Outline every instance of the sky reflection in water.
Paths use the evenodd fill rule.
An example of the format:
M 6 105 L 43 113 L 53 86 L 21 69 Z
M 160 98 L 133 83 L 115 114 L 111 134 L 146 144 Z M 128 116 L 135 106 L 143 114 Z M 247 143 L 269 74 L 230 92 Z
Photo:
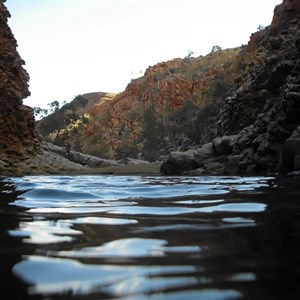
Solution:
M 88 299 L 105 299 L 110 297 L 134 299 L 163 299 L 231 299 L 247 297 L 252 293 L 247 287 L 247 282 L 252 282 L 260 286 L 261 266 L 269 270 L 265 263 L 266 258 L 260 251 L 260 234 L 263 240 L 270 237 L 269 232 L 273 230 L 268 221 L 273 219 L 269 212 L 274 204 L 270 200 L 270 193 L 276 186 L 274 177 L 177 177 L 103 176 L 31 176 L 20 178 L 8 178 L 4 180 L 6 187 L 2 190 L 4 195 L 9 190 L 17 192 L 18 196 L 9 202 L 10 209 L 18 211 L 18 225 L 7 230 L 10 237 L 22 240 L 21 259 L 15 263 L 12 272 L 28 285 L 28 294 L 56 295 L 70 292 L 74 295 L 90 295 Z M 273 247 L 277 241 L 270 240 L 264 247 Z M 268 272 L 263 276 L 272 278 Z

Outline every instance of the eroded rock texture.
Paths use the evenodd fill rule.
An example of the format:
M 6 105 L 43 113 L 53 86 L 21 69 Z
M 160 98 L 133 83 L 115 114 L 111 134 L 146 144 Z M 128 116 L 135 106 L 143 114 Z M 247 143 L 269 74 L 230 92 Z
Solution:
M 35 120 L 31 108 L 22 104 L 22 100 L 31 94 L 28 89 L 28 84 L 29 76 L 23 67 L 24 63 L 17 51 L 17 43 L 12 32 L 7 23 L 10 15 L 2 0 L 0 3 L 0 173 L 3 173 L 19 160 L 26 158 L 26 156 L 35 154 L 37 146 L 37 137 L 35 129 Z
M 220 120 L 221 133 L 225 136 L 237 136 L 231 153 L 227 157 L 225 167 L 216 169 L 216 172 L 241 173 L 263 173 L 280 171 L 284 173 L 300 169 L 297 151 L 286 150 L 286 143 L 296 145 L 295 138 L 290 138 L 300 124 L 300 0 L 285 0 L 275 8 L 272 24 L 265 29 L 252 34 L 247 47 L 247 65 L 240 79 L 240 84 L 234 93 L 224 99 Z
M 272 24 L 264 30 L 252 35 L 248 47 L 250 59 L 247 71 L 244 75 L 242 84 L 233 96 L 226 99 L 223 114 L 223 127 L 225 134 L 238 134 L 234 154 L 242 156 L 239 164 L 240 170 L 244 172 L 273 171 L 277 169 L 280 159 L 281 148 L 284 142 L 300 124 L 300 5 L 299 1 L 287 0 L 275 8 Z

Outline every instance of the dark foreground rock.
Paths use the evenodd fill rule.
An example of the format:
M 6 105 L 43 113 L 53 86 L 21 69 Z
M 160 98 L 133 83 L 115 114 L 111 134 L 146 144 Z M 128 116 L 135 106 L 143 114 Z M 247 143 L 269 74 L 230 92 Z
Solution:
M 280 159 L 279 168 L 282 172 L 284 174 L 300 170 L 300 125 L 293 133 L 290 138 L 287 139 L 284 143 L 282 147 L 281 155 Z
M 275 8 L 272 24 L 264 29 L 253 34 L 247 46 L 247 61 L 245 69 L 238 81 L 238 85 L 231 94 L 224 99 L 221 110 L 219 124 L 219 134 L 226 136 L 237 135 L 229 147 L 227 153 L 221 148 L 226 147 L 221 137 L 212 142 L 214 150 L 210 157 L 199 160 L 196 153 L 185 154 L 186 161 L 181 154 L 173 153 L 163 164 L 161 170 L 163 174 L 183 174 L 187 172 L 191 173 L 192 168 L 194 174 L 213 173 L 224 174 L 228 173 L 253 174 L 263 174 L 277 172 L 285 173 L 300 170 L 299 138 L 294 136 L 294 132 L 299 128 L 300 121 L 300 0 L 285 0 Z
M 234 173 L 237 169 L 237 165 L 238 161 L 231 155 L 237 136 L 233 134 L 233 136 L 216 137 L 212 142 L 205 144 L 197 150 L 190 150 L 182 152 L 178 151 L 171 153 L 168 159 L 163 162 L 161 166 L 161 173 L 164 175 L 191 175 L 214 174 L 216 175 L 225 173 Z

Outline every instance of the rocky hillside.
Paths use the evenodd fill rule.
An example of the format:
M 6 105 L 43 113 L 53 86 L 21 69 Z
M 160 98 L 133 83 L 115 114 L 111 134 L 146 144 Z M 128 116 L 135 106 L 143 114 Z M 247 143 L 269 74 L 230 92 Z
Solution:
M 231 90 L 237 77 L 244 69 L 246 52 L 245 48 L 226 49 L 222 51 L 218 49 L 208 55 L 195 58 L 188 56 L 182 60 L 178 58 L 149 67 L 143 76 L 130 82 L 124 92 L 106 100 L 94 104 L 86 115 L 76 119 L 63 129 L 45 133 L 40 130 L 45 138 L 59 145 L 69 143 L 73 149 L 86 153 L 103 157 L 120 159 L 127 156 L 138 157 L 148 160 L 156 160 L 163 155 L 168 155 L 170 151 L 176 149 L 183 141 L 188 139 L 191 144 L 199 144 L 215 135 L 217 130 L 217 123 L 216 119 L 221 98 Z M 48 129 L 52 126 L 44 126 L 49 119 L 44 119 L 39 122 L 38 128 L 47 127 Z
M 282 4 L 277 6 L 274 11 L 273 21 L 266 29 L 252 34 L 251 38 L 247 47 L 247 62 L 244 73 L 239 80 L 239 85 L 233 93 L 224 99 L 220 116 L 220 133 L 224 136 L 215 139 L 198 153 L 189 153 L 187 157 L 190 162 L 183 167 L 179 167 L 186 160 L 180 155 L 174 154 L 162 168 L 164 173 L 173 173 L 180 168 L 182 172 L 198 168 L 200 173 L 212 171 L 222 173 L 226 172 L 233 173 L 262 173 L 278 171 L 287 172 L 300 169 L 300 68 L 300 2 L 296 0 L 285 0 Z M 215 168 L 208 168 L 210 162 L 215 162 Z
M 37 135 L 35 128 L 35 120 L 31 108 L 23 105 L 22 100 L 29 95 L 28 84 L 29 77 L 27 73 L 23 68 L 24 62 L 21 58 L 16 49 L 17 43 L 10 29 L 7 24 L 7 20 L 11 16 L 1 0 L 0 5 L 0 104 L 0 173 L 13 166 L 14 162 L 29 155 L 33 155 L 36 151 L 38 146 Z
M 90 93 L 81 95 L 77 95 L 70 103 L 64 104 L 60 109 L 58 100 L 47 105 L 50 106 L 50 114 L 48 110 L 39 108 L 35 108 L 36 115 L 39 115 L 46 111 L 47 115 L 36 123 L 39 133 L 44 137 L 54 143 L 63 146 L 66 142 L 60 133 L 65 132 L 67 128 L 69 129 L 74 127 L 72 126 L 79 123 L 82 124 L 86 124 L 88 121 L 88 116 L 90 111 L 96 107 L 112 100 L 116 94 L 99 92 Z M 76 135 L 76 131 L 72 133 Z
M 241 155 L 240 170 L 246 171 L 255 170 L 275 170 L 278 164 L 279 154 L 284 141 L 291 136 L 300 124 L 300 2 L 295 0 L 286 0 L 275 8 L 272 24 L 264 30 L 253 34 L 248 45 L 249 64 L 247 66 L 240 85 L 233 95 L 225 99 L 223 108 L 222 121 L 223 133 L 227 135 L 238 134 L 233 153 Z

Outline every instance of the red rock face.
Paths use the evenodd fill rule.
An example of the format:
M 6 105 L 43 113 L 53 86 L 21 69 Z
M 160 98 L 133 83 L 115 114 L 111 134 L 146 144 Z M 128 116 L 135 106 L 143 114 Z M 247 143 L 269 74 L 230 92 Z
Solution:
M 0 157 L 18 157 L 29 153 L 33 153 L 37 142 L 37 137 L 35 129 L 35 121 L 32 111 L 29 107 L 22 105 L 22 100 L 30 94 L 28 90 L 28 83 L 29 77 L 27 73 L 23 68 L 24 62 L 20 57 L 16 49 L 17 43 L 6 21 L 10 16 L 8 11 L 1 0 L 0 7 Z
M 207 102 L 212 101 L 213 96 L 209 94 L 214 90 L 217 80 L 223 84 L 231 87 L 234 80 L 241 70 L 238 70 L 238 64 L 243 65 L 243 59 L 241 54 L 242 50 L 239 48 L 210 54 L 205 57 L 178 59 L 179 58 L 157 64 L 148 68 L 143 76 L 130 82 L 124 92 L 120 93 L 112 99 L 100 103 L 91 108 L 89 123 L 81 132 L 83 136 L 81 139 L 84 140 L 82 151 L 88 153 L 95 144 L 88 142 L 87 138 L 98 143 L 106 144 L 110 157 L 114 158 L 114 152 L 120 143 L 125 141 L 131 144 L 139 140 L 142 147 L 142 133 L 144 125 L 144 118 L 145 112 L 151 111 L 156 118 L 167 122 L 167 116 L 182 106 L 185 101 L 191 100 L 199 107 L 204 106 Z
M 300 12 L 300 1 L 298 0 L 284 0 L 282 4 L 278 5 L 274 10 L 274 14 L 271 26 L 285 26 L 293 22 L 293 20 L 299 16 Z
M 281 34 L 284 34 L 287 29 L 297 23 L 299 19 L 300 11 L 300 0 L 284 0 L 282 4 L 275 6 L 274 13 L 271 25 L 264 30 L 256 32 L 251 35 L 250 40 L 247 47 L 247 51 L 250 53 L 254 52 L 260 45 L 261 42 L 267 34 L 271 36 L 277 36 Z

